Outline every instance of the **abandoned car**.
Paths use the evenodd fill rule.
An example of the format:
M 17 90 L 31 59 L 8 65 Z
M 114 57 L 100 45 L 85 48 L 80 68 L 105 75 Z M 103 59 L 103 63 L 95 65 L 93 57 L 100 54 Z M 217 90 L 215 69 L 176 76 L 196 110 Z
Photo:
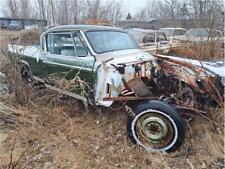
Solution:
M 169 51 L 180 46 L 180 44 L 175 40 L 168 40 L 164 32 L 159 31 L 155 30 L 149 30 L 137 28 L 129 28 L 131 29 L 127 29 L 128 33 L 132 36 L 133 36 L 136 41 L 137 41 L 141 48 L 148 52 L 153 53 L 167 54 Z
M 186 38 L 186 34 L 187 30 L 182 28 L 166 27 L 162 28 L 159 29 L 160 32 L 164 32 L 168 39 L 173 40 L 184 40 L 182 39 Z
M 18 30 L 22 29 L 22 25 L 20 25 L 18 21 L 16 21 L 12 20 L 9 24 L 7 28 L 9 29 L 7 30 Z
M 198 44 L 206 44 L 215 43 L 220 48 L 224 48 L 224 37 L 223 33 L 219 30 L 216 30 L 208 28 L 191 28 L 193 29 L 189 29 L 186 34 L 186 41 L 187 41 Z
M 204 105 L 220 105 L 223 98 L 223 86 L 221 77 L 208 69 L 204 69 L 201 65 L 194 65 L 185 61 L 161 55 L 152 55 L 143 51 L 132 37 L 124 30 L 118 28 L 101 26 L 85 25 L 66 25 L 50 28 L 41 34 L 40 41 L 40 46 L 21 46 L 17 44 L 8 44 L 8 51 L 10 58 L 13 63 L 18 63 L 21 69 L 22 78 L 27 82 L 38 81 L 50 87 L 82 101 L 92 104 L 106 107 L 110 107 L 113 103 L 118 102 L 123 103 L 125 107 L 124 111 L 128 112 L 127 128 L 128 134 L 131 140 L 148 151 L 156 151 L 171 152 L 177 150 L 181 145 L 185 137 L 185 126 L 184 113 L 197 113 L 195 109 L 204 109 Z M 70 85 L 65 91 L 56 84 L 61 79 L 66 79 Z M 80 87 L 75 89 L 77 81 L 79 81 Z

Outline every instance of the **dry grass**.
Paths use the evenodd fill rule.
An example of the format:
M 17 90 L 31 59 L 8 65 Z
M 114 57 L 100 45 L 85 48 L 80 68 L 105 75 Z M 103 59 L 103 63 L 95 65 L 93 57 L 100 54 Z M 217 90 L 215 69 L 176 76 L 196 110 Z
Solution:
M 116 111 L 109 109 L 98 109 L 90 108 L 90 113 L 85 113 L 83 105 L 79 102 L 73 99 L 62 96 L 56 93 L 43 88 L 35 87 L 31 88 L 23 83 L 20 78 L 15 69 L 8 69 L 7 80 L 10 86 L 11 92 L 7 97 L 0 97 L 0 106 L 1 136 L 0 143 L 1 147 L 0 164 L 1 168 L 10 168 L 17 163 L 16 168 L 27 168 L 25 169 L 42 168 L 49 166 L 66 169 L 77 168 L 121 168 L 146 169 L 150 168 L 157 169 L 168 168 L 177 169 L 202 168 L 216 169 L 224 167 L 224 115 L 223 110 L 212 109 L 211 112 L 214 123 L 210 122 L 205 117 L 196 117 L 194 121 L 190 122 L 187 127 L 187 132 L 185 141 L 180 150 L 174 153 L 168 154 L 153 154 L 145 152 L 132 144 L 127 137 L 126 130 L 126 115 L 123 109 Z
M 24 44 L 24 46 L 28 45 L 32 45 L 36 44 L 40 42 L 40 38 L 41 30 L 39 29 L 34 29 L 30 30 L 21 30 L 19 35 L 15 36 L 14 35 L 11 39 L 11 43 L 16 43 L 23 46 Z
M 175 48 L 170 51 L 170 54 L 172 54 L 176 56 L 188 58 L 198 60 L 206 61 L 219 59 L 223 59 L 225 52 L 223 47 L 222 49 L 222 43 L 219 43 L 216 41 L 201 42 L 197 43 L 190 42 L 186 41 L 188 42 L 182 42 L 182 47 Z
M 6 122 L 2 124 L 3 131 L 7 136 L 1 142 L 3 148 L 1 159 L 1 166 L 3 168 L 9 165 L 11 155 L 10 150 L 14 144 L 15 137 L 17 137 L 12 158 L 12 165 L 21 157 L 20 161 L 16 164 L 18 168 L 42 168 L 46 165 L 50 164 L 56 168 L 147 168 L 154 168 L 158 169 L 165 168 L 197 168 L 206 166 L 206 168 L 219 168 L 223 163 L 223 158 L 224 152 L 223 148 L 224 142 L 223 120 L 220 120 L 224 113 L 220 110 L 212 110 L 213 119 L 216 124 L 216 132 L 213 124 L 203 117 L 198 117 L 187 126 L 188 129 L 185 142 L 181 149 L 174 153 L 170 154 L 153 154 L 147 153 L 132 144 L 127 137 L 126 132 L 126 115 L 122 109 L 116 112 L 109 109 L 91 109 L 91 113 L 85 114 L 83 105 L 75 100 L 61 96 L 56 93 L 43 89 L 25 87 L 20 78 L 15 78 L 16 74 L 12 73 L 12 76 L 8 76 L 8 81 L 10 85 L 17 85 L 12 88 L 10 96 L 6 99 L 0 99 L 6 108 L 2 111 L 0 110 L 2 120 Z M 5 119 L 12 119 L 10 122 Z M 16 81 L 15 84 L 10 82 Z M 3 113 L 5 118 L 2 118 Z

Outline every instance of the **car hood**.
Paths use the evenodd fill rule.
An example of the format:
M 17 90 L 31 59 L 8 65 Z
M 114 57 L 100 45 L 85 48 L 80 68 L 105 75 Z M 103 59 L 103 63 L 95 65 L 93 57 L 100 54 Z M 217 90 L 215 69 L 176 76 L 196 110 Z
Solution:
M 98 54 L 96 57 L 96 61 L 99 62 L 103 62 L 113 64 L 120 64 L 134 62 L 140 62 L 149 60 L 153 60 L 156 58 L 150 54 L 146 52 L 141 49 L 131 49 L 127 50 L 123 50 L 119 51 L 107 52 L 102 54 Z
M 203 67 L 205 70 L 206 68 L 207 74 L 212 75 L 217 75 L 223 78 L 224 80 L 225 78 L 225 71 L 224 60 L 213 61 L 209 62 L 190 59 L 178 57 L 170 56 L 161 55 L 162 58 L 169 58 L 175 60 L 180 61 L 191 64 L 197 67 Z

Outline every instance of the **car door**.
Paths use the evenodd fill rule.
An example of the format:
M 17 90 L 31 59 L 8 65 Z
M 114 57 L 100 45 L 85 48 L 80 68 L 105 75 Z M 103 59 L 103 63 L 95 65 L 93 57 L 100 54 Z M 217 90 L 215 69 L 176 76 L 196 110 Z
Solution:
M 156 42 L 157 41 L 158 50 L 162 52 L 168 52 L 169 47 L 170 47 L 168 43 L 168 41 L 164 33 L 159 32 L 158 31 L 157 36 Z
M 164 33 L 157 33 L 157 40 L 156 40 L 158 44 L 159 42 L 159 46 L 162 47 L 168 44 L 168 41 Z
M 143 43 L 145 47 L 156 46 L 155 35 L 155 33 L 150 33 L 146 35 L 143 37 L 142 43 Z
M 77 77 L 83 81 L 90 83 L 94 82 L 93 81 L 93 71 L 92 71 L 95 59 L 89 52 L 84 43 L 80 38 L 80 35 L 78 35 L 78 32 L 62 32 L 58 33 L 48 33 L 46 37 L 46 49 L 47 51 L 43 59 L 44 68 L 45 70 L 45 74 L 43 74 L 44 78 L 47 82 L 54 83 L 62 79 L 71 80 Z

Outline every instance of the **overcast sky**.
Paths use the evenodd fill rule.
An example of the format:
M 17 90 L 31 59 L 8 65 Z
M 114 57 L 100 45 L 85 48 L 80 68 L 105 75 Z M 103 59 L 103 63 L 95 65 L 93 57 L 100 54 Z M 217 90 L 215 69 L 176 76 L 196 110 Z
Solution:
M 133 15 L 141 8 L 145 5 L 145 0 L 116 0 L 114 1 L 119 1 L 123 3 L 121 4 L 124 11 L 124 15 L 126 15 L 129 11 L 131 14 L 132 15 Z M 0 0 L 0 17 L 4 17 L 3 10 L 3 9 L 5 6 L 7 0 Z M 104 0 L 106 1 L 108 0 Z
M 115 1 L 120 1 L 123 3 L 121 4 L 123 9 L 124 9 L 124 13 L 127 14 L 128 12 L 132 13 L 130 14 L 133 15 L 141 9 L 145 4 L 146 0 L 117 0 Z
M 3 17 L 4 16 L 2 11 L 5 5 L 5 0 L 0 0 L 0 17 Z

